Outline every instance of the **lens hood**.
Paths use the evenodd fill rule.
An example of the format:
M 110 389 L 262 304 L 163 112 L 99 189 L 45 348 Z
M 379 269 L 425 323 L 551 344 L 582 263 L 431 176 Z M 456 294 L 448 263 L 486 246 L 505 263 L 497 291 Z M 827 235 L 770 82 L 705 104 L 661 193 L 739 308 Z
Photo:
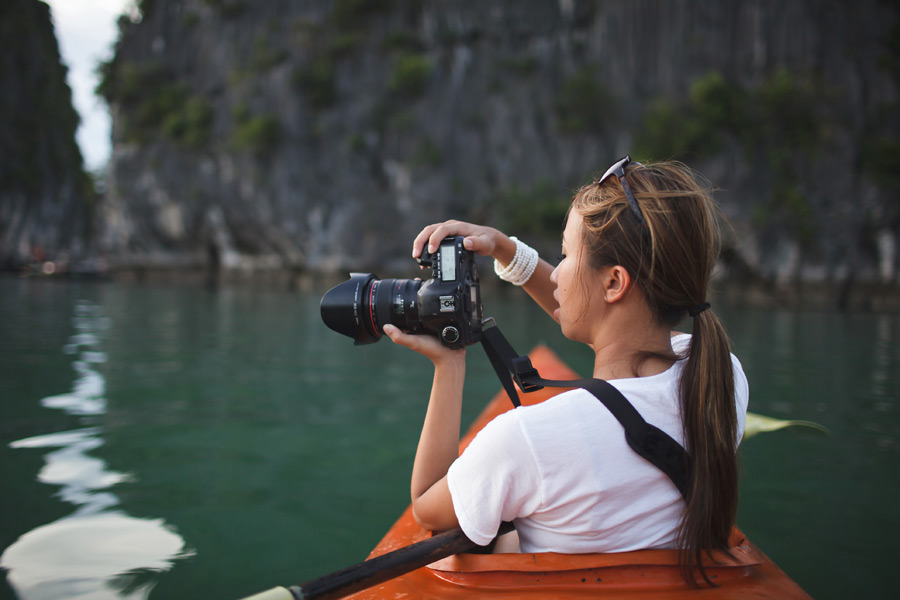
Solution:
M 320 310 L 323 321 L 328 327 L 337 332 L 353 339 L 356 345 L 373 343 L 378 341 L 382 334 L 376 330 L 370 311 L 364 309 L 367 305 L 366 296 L 376 276 L 371 273 L 350 273 L 350 279 L 336 286 L 327 292 L 323 297 L 320 304 Z

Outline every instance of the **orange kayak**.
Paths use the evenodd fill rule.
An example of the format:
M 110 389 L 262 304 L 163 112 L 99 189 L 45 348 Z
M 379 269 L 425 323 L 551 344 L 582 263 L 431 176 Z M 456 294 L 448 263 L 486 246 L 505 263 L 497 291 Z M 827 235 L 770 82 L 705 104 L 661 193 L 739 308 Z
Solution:
M 719 587 L 700 590 L 689 588 L 680 576 L 676 551 L 650 550 L 620 553 L 567 555 L 554 553 L 522 554 L 457 554 L 347 597 L 359 600 L 394 599 L 510 598 L 525 599 L 602 597 L 635 599 L 720 598 L 738 599 L 747 598 L 810 599 L 807 594 L 736 528 L 732 534 L 731 558 L 723 553 L 714 553 L 706 572 Z M 370 554 L 372 558 L 429 538 L 431 533 L 417 526 L 408 507 Z M 574 379 L 578 376 L 547 347 L 539 346 L 530 353 L 531 362 L 546 379 Z M 493 418 L 513 407 L 502 390 L 479 416 L 461 441 L 460 451 L 465 448 L 477 432 Z M 523 404 L 539 403 L 564 390 L 544 389 L 520 396 Z

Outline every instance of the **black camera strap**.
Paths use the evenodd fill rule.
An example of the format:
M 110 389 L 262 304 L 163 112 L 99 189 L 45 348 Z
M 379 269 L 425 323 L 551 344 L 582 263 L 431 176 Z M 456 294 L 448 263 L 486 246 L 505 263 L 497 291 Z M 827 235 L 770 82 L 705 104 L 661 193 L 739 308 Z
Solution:
M 600 379 L 548 380 L 541 377 L 527 356 L 519 356 L 497 326 L 487 326 L 482 329 L 482 345 L 507 394 L 515 407 L 521 406 L 515 384 L 526 394 L 547 387 L 580 388 L 592 393 L 613 415 L 624 428 L 627 443 L 636 452 L 666 474 L 686 499 L 688 455 L 685 449 L 668 434 L 647 422 L 620 391 L 606 381 Z

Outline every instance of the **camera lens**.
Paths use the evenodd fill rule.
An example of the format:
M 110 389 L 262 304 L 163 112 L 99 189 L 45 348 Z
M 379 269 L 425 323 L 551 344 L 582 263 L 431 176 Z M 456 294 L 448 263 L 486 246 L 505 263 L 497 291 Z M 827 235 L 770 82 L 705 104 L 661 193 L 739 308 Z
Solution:
M 353 339 L 356 344 L 376 343 L 383 335 L 382 326 L 390 322 L 406 332 L 417 332 L 419 327 L 417 294 L 422 282 L 418 280 L 404 279 L 392 279 L 378 280 L 372 273 L 351 273 L 350 279 L 334 287 L 325 294 L 320 305 L 322 319 L 329 328 Z

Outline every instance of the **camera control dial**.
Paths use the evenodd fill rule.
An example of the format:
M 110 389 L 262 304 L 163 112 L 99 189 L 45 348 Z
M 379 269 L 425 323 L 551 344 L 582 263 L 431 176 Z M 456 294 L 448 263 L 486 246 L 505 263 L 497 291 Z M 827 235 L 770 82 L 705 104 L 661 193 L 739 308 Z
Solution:
M 460 333 L 458 329 L 454 326 L 451 325 L 446 327 L 442 330 L 441 335 L 442 339 L 447 343 L 451 344 L 457 342 L 460 338 Z

